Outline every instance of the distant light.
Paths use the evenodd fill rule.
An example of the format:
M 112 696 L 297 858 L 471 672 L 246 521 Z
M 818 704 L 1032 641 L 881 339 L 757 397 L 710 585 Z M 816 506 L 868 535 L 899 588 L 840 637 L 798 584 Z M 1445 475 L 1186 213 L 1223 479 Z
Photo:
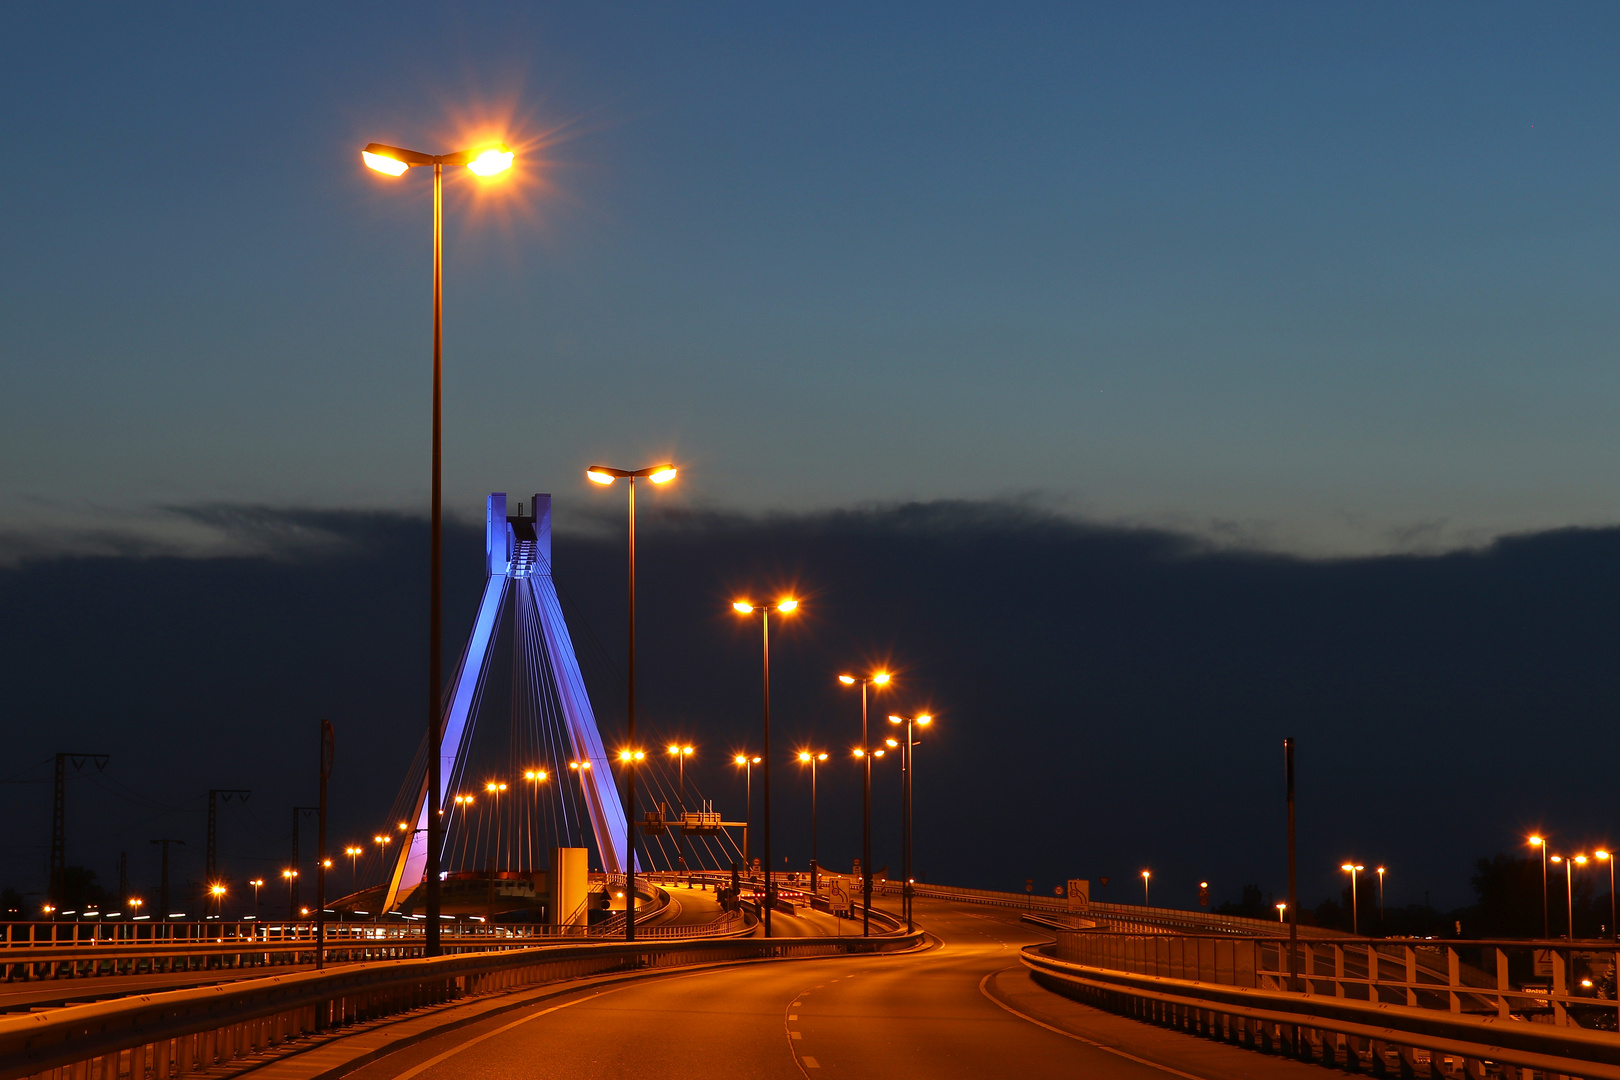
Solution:
M 744 615 L 752 615 L 754 612 L 754 605 L 749 603 L 745 600 L 733 600 L 731 606 L 731 610 L 738 612 Z
M 892 748 L 897 748 L 899 745 L 898 741 L 893 738 L 887 738 L 885 741 L 888 746 Z
M 922 726 L 930 724 L 933 718 L 928 714 L 924 714 L 915 718 L 915 723 Z
M 812 760 L 812 755 L 807 752 L 800 752 L 797 759 L 801 762 L 807 762 Z
M 1544 839 L 1538 835 L 1533 835 L 1528 838 L 1528 843 L 1532 846 L 1540 846 L 1544 844 Z
M 612 484 L 616 478 L 611 474 L 595 469 L 589 469 L 587 472 L 587 478 L 593 482 L 606 486 Z
M 652 482 L 656 484 L 661 484 L 666 483 L 674 479 L 677 474 L 677 469 L 671 465 L 662 468 L 650 474 L 648 478 Z
M 485 150 L 466 166 L 469 170 L 480 176 L 490 176 L 498 174 L 510 168 L 514 158 L 514 153 L 503 146 Z
M 777 608 L 779 612 L 788 613 L 795 611 L 799 602 L 795 599 L 783 599 L 778 603 Z
M 407 163 L 391 157 L 362 150 L 362 155 L 365 165 L 374 170 L 393 176 L 398 176 L 404 173 L 409 167 Z
M 847 675 L 839 675 L 837 680 L 846 685 L 852 685 L 857 681 L 854 677 Z
M 872 677 L 872 682 L 878 685 L 886 685 L 890 680 L 890 675 L 886 672 L 880 672 Z
M 823 752 L 819 754 L 817 759 L 823 761 L 827 760 L 829 756 L 827 753 Z

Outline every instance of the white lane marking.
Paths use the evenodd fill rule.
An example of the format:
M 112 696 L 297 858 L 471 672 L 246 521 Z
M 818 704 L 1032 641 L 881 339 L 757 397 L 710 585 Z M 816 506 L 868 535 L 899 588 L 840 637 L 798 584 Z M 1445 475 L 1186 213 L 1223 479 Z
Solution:
M 1172 1075 L 1188 1080 L 1207 1080 L 1203 1077 L 1199 1077 L 1100 1043 L 1041 1021 L 1022 1012 L 999 1000 L 988 991 L 987 984 L 990 979 L 1000 971 L 988 973 L 979 983 L 979 990 L 990 1001 L 1009 1013 L 1035 1025 L 1098 1049 Z M 1017 970 L 1011 967 L 1000 970 Z
M 804 1057 L 802 1060 L 805 1068 L 819 1068 L 821 1067 L 814 1057 Z
M 793 1021 L 799 1018 L 798 1014 L 789 1014 L 788 1019 L 789 1021 Z
M 802 1033 L 795 1031 L 790 1031 L 789 1034 L 791 1038 L 796 1039 L 802 1039 Z

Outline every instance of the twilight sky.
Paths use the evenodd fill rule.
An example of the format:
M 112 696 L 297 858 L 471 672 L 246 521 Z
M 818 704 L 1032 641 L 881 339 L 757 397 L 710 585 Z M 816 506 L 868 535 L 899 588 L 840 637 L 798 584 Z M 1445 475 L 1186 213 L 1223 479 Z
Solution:
M 390 5 L 16 5 L 0 14 L 0 126 L 10 151 L 0 243 L 0 552 L 115 549 L 130 535 L 218 551 L 227 535 L 163 508 L 226 504 L 416 512 L 425 503 L 430 211 L 426 176 L 387 181 L 361 168 L 357 148 L 374 138 L 434 150 L 502 136 L 521 151 L 516 175 L 484 189 L 464 173 L 447 181 L 447 494 L 470 517 L 489 490 L 556 492 L 560 529 L 598 505 L 579 477 L 584 464 L 674 458 L 687 467 L 677 499 L 688 508 L 808 511 L 918 499 L 1017 497 L 1091 521 L 1163 527 L 1282 552 L 1334 554 L 1446 549 L 1508 532 L 1615 522 L 1620 510 L 1608 467 L 1620 449 L 1614 284 L 1620 270 L 1620 10 L 1611 4 L 1007 5 Z

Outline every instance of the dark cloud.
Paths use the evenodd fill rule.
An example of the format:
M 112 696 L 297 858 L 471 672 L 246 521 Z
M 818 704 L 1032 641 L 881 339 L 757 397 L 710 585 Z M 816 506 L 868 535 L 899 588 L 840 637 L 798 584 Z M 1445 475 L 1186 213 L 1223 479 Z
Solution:
M 1109 897 L 1139 896 L 1139 869 L 1153 867 L 1156 900 L 1189 904 L 1201 876 L 1227 898 L 1246 882 L 1283 889 L 1281 738 L 1299 738 L 1302 883 L 1309 902 L 1337 889 L 1335 869 L 1346 856 L 1388 862 L 1391 901 L 1464 902 L 1472 858 L 1512 845 L 1525 826 L 1577 841 L 1607 839 L 1606 774 L 1588 764 L 1613 758 L 1620 530 L 1570 530 L 1504 539 L 1476 552 L 1315 562 L 1222 550 L 1171 532 L 1092 527 L 1020 505 L 947 502 L 761 519 L 685 512 L 643 516 L 640 540 L 640 708 L 654 735 L 683 733 L 702 747 L 695 779 L 725 809 L 741 802 L 728 751 L 758 742 L 758 640 L 727 608 L 732 597 L 793 589 L 806 604 L 772 641 L 776 757 L 808 741 L 834 752 L 822 784 L 822 860 L 841 866 L 857 853 L 859 793 L 846 755 L 858 738 L 858 702 L 833 676 L 861 664 L 892 664 L 901 677 L 872 711 L 931 709 L 939 718 L 917 755 L 918 867 L 930 879 L 1017 888 L 1030 876 L 1044 892 L 1065 876 L 1112 877 Z M 226 858 L 262 871 L 285 857 L 291 805 L 313 801 L 316 720 L 330 716 L 339 727 L 335 844 L 375 831 L 418 744 L 425 659 L 426 530 L 422 521 L 385 515 L 209 510 L 253 554 L 203 558 L 97 556 L 30 561 L 0 572 L 11 779 L 38 781 L 55 750 L 111 752 L 108 775 L 71 782 L 69 856 L 110 875 L 120 849 L 150 881 L 148 840 L 164 831 L 188 838 L 187 858 L 200 859 L 203 793 L 209 786 L 252 787 L 255 797 L 221 825 Z M 555 565 L 583 663 L 610 741 L 623 719 L 623 541 L 594 532 L 558 536 Z M 48 833 L 49 785 L 16 782 L 0 788 L 14 830 L 2 855 L 6 879 L 38 889 Z M 447 593 L 453 656 L 477 598 L 480 532 L 450 526 Z M 806 783 L 783 764 L 774 774 L 778 847 L 799 863 L 808 855 Z M 897 864 L 898 778 L 888 762 L 878 768 L 878 861 Z

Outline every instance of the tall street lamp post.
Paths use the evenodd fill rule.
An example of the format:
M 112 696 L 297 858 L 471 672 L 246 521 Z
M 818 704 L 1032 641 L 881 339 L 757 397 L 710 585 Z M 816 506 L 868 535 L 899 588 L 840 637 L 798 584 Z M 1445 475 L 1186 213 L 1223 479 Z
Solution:
M 587 471 L 587 478 L 594 483 L 607 487 L 622 477 L 627 480 L 628 496 L 628 638 L 626 743 L 633 749 L 635 744 L 636 591 L 636 557 L 635 480 L 645 477 L 658 486 L 675 479 L 677 469 L 668 463 L 637 470 L 625 470 L 602 466 L 591 466 Z M 634 940 L 635 921 L 634 906 L 635 853 L 634 848 L 634 761 L 626 761 L 626 839 L 625 848 L 626 898 L 626 940 Z
M 1550 939 L 1549 901 L 1548 878 L 1548 856 L 1546 839 L 1539 835 L 1533 835 L 1527 838 L 1528 845 L 1538 848 L 1541 856 L 1541 864 L 1543 883 L 1543 940 Z
M 1574 865 L 1584 866 L 1588 860 L 1584 853 L 1571 856 L 1550 855 L 1549 860 L 1553 863 L 1563 863 L 1566 873 L 1567 927 L 1567 936 L 1570 941 L 1575 940 L 1573 921 L 1572 873 Z
M 1357 874 L 1365 869 L 1363 865 L 1347 862 L 1341 865 L 1341 870 L 1349 872 L 1351 876 L 1352 890 L 1352 935 L 1359 934 L 1358 924 Z
M 351 858 L 351 893 L 355 892 L 357 888 L 357 859 L 363 852 L 363 848 L 356 845 L 346 845 L 343 853 Z
M 891 723 L 905 725 L 902 762 L 903 790 L 903 853 L 904 857 L 902 898 L 909 932 L 914 930 L 912 911 L 913 881 L 912 854 L 912 829 L 913 751 L 917 744 L 913 737 L 913 725 L 926 726 L 932 722 L 932 717 L 926 713 L 910 718 L 892 715 L 888 718 Z
M 1379 916 L 1380 933 L 1384 933 L 1385 910 L 1384 895 L 1384 884 L 1386 868 L 1381 865 L 1375 869 L 1378 876 Z
M 684 764 L 686 759 L 694 753 L 695 749 L 692 745 L 670 744 L 666 751 L 677 759 L 678 767 L 678 812 L 684 816 Z M 678 855 L 683 869 L 686 868 L 685 849 L 687 845 L 684 831 L 677 837 Z
M 256 878 L 248 882 L 254 889 L 254 915 L 255 921 L 258 921 L 260 913 L 259 898 L 259 892 L 265 881 L 261 878 Z
M 1150 870 L 1145 869 L 1140 873 L 1144 883 L 1144 907 L 1149 906 L 1149 885 L 1151 874 Z
M 863 936 L 870 936 L 870 915 L 872 884 L 871 855 L 871 773 L 872 747 L 870 743 L 868 728 L 868 685 L 885 686 L 890 682 L 890 674 L 882 671 L 866 676 L 839 675 L 838 679 L 844 686 L 861 685 L 861 757 L 863 764 L 863 825 L 862 860 Z
M 763 827 L 762 850 L 765 886 L 764 909 L 764 932 L 766 937 L 771 937 L 771 913 L 775 897 L 775 887 L 772 880 L 771 845 L 770 756 L 769 627 L 769 615 L 772 605 L 757 605 L 749 601 L 738 600 L 731 605 L 736 612 L 747 615 L 759 614 L 761 618 L 762 640 L 763 701 L 762 774 Z M 784 597 L 773 606 L 783 616 L 798 610 L 798 600 Z
M 485 791 L 493 797 L 493 809 L 492 813 L 493 823 L 492 830 L 494 841 L 493 846 L 495 854 L 489 860 L 492 869 L 497 868 L 496 863 L 502 852 L 501 840 L 502 832 L 502 817 L 500 811 L 500 797 L 508 788 L 508 784 L 503 781 L 488 781 L 485 786 Z
M 761 762 L 760 756 L 756 755 L 751 756 L 746 753 L 735 755 L 733 761 L 735 765 L 742 766 L 745 770 L 745 802 L 743 855 L 745 872 L 751 872 L 751 864 L 750 832 L 752 807 L 751 796 L 751 766 Z
M 809 764 L 812 776 L 811 835 L 812 842 L 811 869 L 811 888 L 813 893 L 818 892 L 819 868 L 817 844 L 817 766 L 819 762 L 826 761 L 829 755 L 825 752 L 813 751 L 800 751 L 796 759 L 802 764 Z
M 1609 926 L 1611 939 L 1620 941 L 1620 931 L 1616 931 L 1616 911 L 1614 854 L 1604 849 L 1600 849 L 1594 852 L 1594 858 L 1607 863 L 1610 879 L 1611 920 Z
M 442 494 L 441 471 L 442 420 L 442 167 L 463 165 L 479 177 L 494 176 L 510 168 L 514 155 L 505 145 L 465 150 L 446 155 L 433 155 L 372 142 L 361 153 L 367 167 L 396 178 L 412 166 L 433 166 L 432 378 L 430 596 L 428 715 L 429 784 L 426 864 L 424 873 L 426 929 L 425 954 L 432 957 L 440 954 L 441 881 L 440 869 L 442 769 L 440 757 L 442 733 Z

